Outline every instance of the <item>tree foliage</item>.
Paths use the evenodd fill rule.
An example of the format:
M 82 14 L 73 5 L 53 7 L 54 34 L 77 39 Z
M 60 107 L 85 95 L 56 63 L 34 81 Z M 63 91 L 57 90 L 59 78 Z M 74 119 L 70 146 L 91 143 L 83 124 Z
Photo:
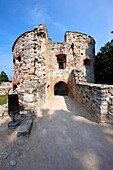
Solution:
M 6 73 L 3 71 L 0 73 L 0 82 L 4 82 L 8 81 L 8 77 Z
M 95 57 L 95 81 L 96 83 L 109 84 L 113 84 L 113 40 L 110 40 L 112 41 L 106 43 L 104 47 L 101 47 L 99 54 L 98 52 L 97 55 Z

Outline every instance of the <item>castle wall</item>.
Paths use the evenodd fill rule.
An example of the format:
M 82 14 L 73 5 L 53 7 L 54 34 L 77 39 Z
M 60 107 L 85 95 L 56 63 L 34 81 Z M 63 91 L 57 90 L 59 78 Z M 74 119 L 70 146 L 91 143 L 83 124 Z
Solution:
M 95 41 L 90 37 L 84 34 L 74 32 L 67 32 L 65 35 L 65 42 L 60 43 L 51 43 L 53 42 L 48 43 L 48 50 L 46 67 L 47 73 L 47 83 L 49 86 L 51 94 L 50 95 L 54 94 L 53 91 L 53 86 L 54 82 L 57 82 L 64 79 L 65 83 L 66 81 L 68 85 L 71 83 L 70 79 L 72 70 L 74 70 L 75 74 L 75 78 L 76 82 L 82 81 L 83 82 L 94 82 L 94 63 L 95 45 Z M 64 69 L 59 69 L 57 58 L 58 55 L 65 55 L 66 57 L 66 68 Z M 88 59 L 89 63 L 89 65 L 84 65 L 84 60 L 87 59 Z
M 15 42 L 13 46 L 13 87 L 17 86 L 18 88 L 20 99 L 20 103 L 24 104 L 24 109 L 33 108 L 37 111 L 37 107 L 41 107 L 45 101 L 46 95 L 45 89 L 46 83 L 46 71 L 45 64 L 46 44 L 48 40 L 47 31 L 45 25 L 40 25 L 39 27 L 35 27 L 34 30 L 29 31 L 21 35 Z
M 77 81 L 88 82 L 94 82 L 94 64 L 95 48 L 95 42 L 93 38 L 85 34 L 80 33 L 76 32 L 66 32 L 65 36 L 65 40 L 70 46 L 71 47 L 73 42 L 73 48 L 70 48 L 70 55 L 73 56 L 74 60 L 75 60 L 75 64 L 76 64 L 74 68 L 75 72 L 75 79 L 77 83 Z M 89 64 L 84 65 L 84 61 L 87 59 L 89 60 Z
M 109 85 L 95 84 L 94 83 L 80 82 L 76 84 L 73 81 L 73 88 L 71 88 L 73 96 L 78 102 L 84 106 L 86 110 L 88 110 L 91 115 L 99 122 L 105 122 L 109 120 L 106 118 L 109 118 L 113 116 L 113 86 Z
M 75 79 L 76 83 L 81 81 L 82 82 L 94 82 L 94 61 L 93 61 L 95 50 L 94 52 L 95 46 L 95 42 L 93 38 L 85 34 L 80 33 L 76 32 L 65 32 L 65 38 L 64 42 L 60 42 L 54 43 L 49 39 L 47 30 L 45 25 L 39 25 L 39 26 L 30 31 L 26 32 L 19 37 L 15 42 L 13 46 L 13 87 L 18 87 L 21 95 L 22 103 L 31 105 L 36 108 L 41 106 L 41 103 L 43 103 L 52 95 L 54 95 L 54 87 L 56 82 L 63 81 L 68 84 L 68 91 L 70 95 L 70 88 L 72 84 L 71 79 L 72 79 L 71 74 L 74 69 Z M 32 93 L 27 89 L 33 89 Z M 28 98 L 31 96 L 32 100 Z M 31 102 L 29 104 L 28 100 Z M 34 86 L 35 83 L 35 88 Z
M 27 32 L 20 36 L 17 40 L 13 47 L 13 84 L 17 84 L 16 85 L 20 84 L 29 80 L 33 80 L 34 78 L 35 69 L 34 64 L 34 32 L 32 31 L 28 31 L 30 32 Z

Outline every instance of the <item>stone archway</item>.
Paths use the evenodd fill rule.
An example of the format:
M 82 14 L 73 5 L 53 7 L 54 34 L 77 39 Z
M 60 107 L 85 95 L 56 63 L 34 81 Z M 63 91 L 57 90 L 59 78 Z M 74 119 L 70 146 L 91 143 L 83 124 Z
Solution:
M 67 96 L 68 96 L 68 86 L 65 82 L 61 81 L 57 82 L 54 86 L 54 95 Z

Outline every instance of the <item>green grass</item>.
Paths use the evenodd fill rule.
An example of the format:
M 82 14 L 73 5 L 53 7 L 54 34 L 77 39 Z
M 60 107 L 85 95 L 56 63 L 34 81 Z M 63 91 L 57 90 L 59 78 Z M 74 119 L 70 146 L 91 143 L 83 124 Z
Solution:
M 0 95 L 0 105 L 6 104 L 7 103 L 7 99 L 8 99 L 7 95 Z

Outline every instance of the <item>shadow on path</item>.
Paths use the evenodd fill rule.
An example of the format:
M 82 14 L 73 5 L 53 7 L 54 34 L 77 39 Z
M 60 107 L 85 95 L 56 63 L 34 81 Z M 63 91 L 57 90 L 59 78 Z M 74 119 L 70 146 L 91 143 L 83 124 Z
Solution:
M 113 170 L 113 127 L 109 126 L 105 124 L 101 125 L 93 121 L 89 113 L 77 103 L 68 97 L 55 97 L 50 100 L 41 111 L 36 119 L 34 123 L 33 129 L 27 144 L 29 146 L 29 150 L 27 152 L 25 146 L 23 152 L 19 158 L 18 156 L 17 165 L 13 168 L 16 170 L 20 170 L 21 166 L 23 170 L 33 169 L 31 170 L 92 170 L 108 170 L 106 169 Z M 8 170 L 12 170 L 12 167 L 8 167 L 5 164 L 2 170 L 9 168 Z M 25 145 L 26 141 L 22 144 Z M 22 145 L 18 145 L 19 147 Z

